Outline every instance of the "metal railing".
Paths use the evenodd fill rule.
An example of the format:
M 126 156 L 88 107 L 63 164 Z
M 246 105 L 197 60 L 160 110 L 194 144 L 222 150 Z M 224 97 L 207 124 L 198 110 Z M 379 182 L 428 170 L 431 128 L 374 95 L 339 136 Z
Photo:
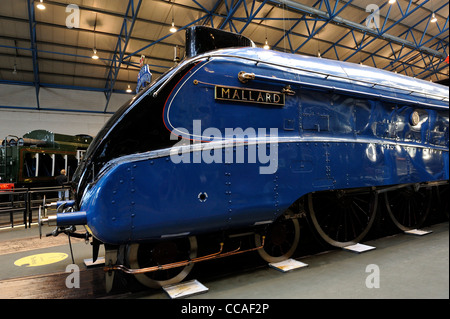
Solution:
M 13 228 L 19 225 L 24 225 L 26 229 L 31 226 L 34 217 L 37 216 L 37 211 L 40 205 L 45 205 L 48 203 L 57 201 L 59 199 L 58 192 L 63 192 L 63 194 L 71 188 L 68 185 L 63 187 L 54 187 L 32 188 L 24 188 L 0 191 L 0 228 L 7 227 Z M 23 220 L 18 222 L 15 219 L 20 212 Z M 33 210 L 36 210 L 36 211 L 33 217 Z

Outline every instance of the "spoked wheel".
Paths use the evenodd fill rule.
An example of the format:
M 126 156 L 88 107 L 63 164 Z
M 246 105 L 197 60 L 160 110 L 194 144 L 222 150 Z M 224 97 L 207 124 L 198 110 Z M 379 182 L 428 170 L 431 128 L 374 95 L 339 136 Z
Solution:
M 127 261 L 132 269 L 145 268 L 155 266 L 162 266 L 166 264 L 188 260 L 197 257 L 197 242 L 196 237 L 192 236 L 193 237 L 183 238 L 154 243 L 133 244 L 128 247 Z M 189 274 L 195 264 L 190 264 L 186 266 L 140 274 L 136 274 L 135 277 L 141 284 L 151 288 L 159 288 L 168 285 L 179 283 Z
M 259 255 L 267 262 L 274 263 L 289 259 L 294 253 L 298 246 L 300 235 L 300 228 L 298 220 L 294 218 L 290 218 L 288 217 L 294 214 L 289 211 L 284 215 L 269 226 L 265 236 L 264 247 L 258 250 Z M 255 234 L 255 246 L 260 246 L 262 242 L 262 238 L 260 234 Z
M 338 191 L 329 191 L 313 193 L 308 195 L 308 206 L 310 219 L 315 229 L 321 238 L 327 243 L 336 247 L 345 247 L 359 242 L 366 236 L 374 222 L 377 208 L 378 198 L 377 193 L 369 191 L 365 192 L 348 192 L 340 190 Z
M 408 186 L 394 191 L 386 192 L 385 195 L 386 209 L 393 222 L 400 230 L 405 231 L 418 228 L 423 224 L 427 217 L 431 207 L 431 188 L 422 188 L 416 189 L 412 186 Z

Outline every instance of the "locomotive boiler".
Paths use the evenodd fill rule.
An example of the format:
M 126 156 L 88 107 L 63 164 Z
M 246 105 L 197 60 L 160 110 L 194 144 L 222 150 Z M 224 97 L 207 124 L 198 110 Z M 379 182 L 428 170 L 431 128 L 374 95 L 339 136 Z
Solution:
M 187 30 L 185 59 L 147 87 L 117 111 L 94 139 L 73 178 L 74 206 L 48 220 L 60 227 L 86 224 L 93 241 L 95 260 L 99 245 L 105 244 L 107 286 L 111 288 L 115 272 L 121 271 L 132 274 L 145 286 L 158 287 L 184 280 L 194 263 L 248 251 L 257 251 L 266 261 L 275 262 L 290 258 L 298 246 L 300 233 L 299 218 L 307 217 L 321 238 L 331 245 L 340 247 L 361 241 L 373 225 L 381 196 L 394 223 L 402 229 L 418 228 L 429 212 L 432 188 L 448 188 L 449 171 L 448 154 L 449 138 L 448 87 L 366 66 L 314 57 L 289 54 L 257 48 L 252 41 L 238 34 L 197 26 Z M 198 236 L 211 236 L 217 244 L 214 250 L 204 250 L 198 243 Z M 227 245 L 227 239 L 250 235 L 247 245 Z

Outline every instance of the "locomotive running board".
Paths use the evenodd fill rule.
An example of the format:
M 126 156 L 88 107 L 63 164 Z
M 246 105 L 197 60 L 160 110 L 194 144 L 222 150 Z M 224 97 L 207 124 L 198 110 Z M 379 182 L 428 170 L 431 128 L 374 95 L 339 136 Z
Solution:
M 104 267 L 104 271 L 110 273 L 114 270 L 120 270 L 128 274 L 134 274 L 132 275 L 140 274 L 162 270 L 166 270 L 174 268 L 183 267 L 187 266 L 194 263 L 226 257 L 258 250 L 264 247 L 265 240 L 265 236 L 262 236 L 262 242 L 260 246 L 252 248 L 242 251 L 240 247 L 232 251 L 226 252 L 224 254 L 223 249 L 224 243 L 220 243 L 220 248 L 218 252 L 209 255 L 198 257 L 188 260 L 182 261 L 161 265 L 144 268 L 134 269 L 130 269 L 123 265 L 119 265 L 109 266 Z
M 401 184 L 385 187 L 375 190 L 378 194 L 380 194 L 388 192 L 407 187 L 413 185 L 416 190 L 420 188 L 427 187 L 432 187 L 444 185 L 448 184 L 448 180 L 444 180 L 442 181 L 436 181 L 420 183 L 413 183 Z

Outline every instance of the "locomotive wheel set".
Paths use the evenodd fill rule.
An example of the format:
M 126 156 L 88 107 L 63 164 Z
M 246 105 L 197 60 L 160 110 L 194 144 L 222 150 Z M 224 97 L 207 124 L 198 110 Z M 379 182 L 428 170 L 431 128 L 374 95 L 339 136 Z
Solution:
M 300 222 L 305 216 L 323 242 L 341 248 L 362 241 L 375 223 L 380 207 L 387 212 L 394 224 L 403 230 L 420 227 L 431 209 L 433 197 L 448 211 L 448 147 L 449 141 L 448 90 L 443 86 L 364 66 L 318 58 L 287 54 L 259 49 L 248 39 L 240 35 L 204 27 L 194 27 L 187 30 L 186 58 L 118 110 L 93 141 L 73 177 L 74 206 L 40 223 L 48 222 L 62 228 L 74 225 L 86 225 L 92 238 L 94 260 L 101 244 L 105 245 L 107 290 L 112 288 L 116 272 L 121 271 L 135 276 L 138 281 L 149 287 L 159 287 L 183 281 L 196 263 L 253 251 L 269 262 L 278 262 L 292 257 L 300 242 Z

